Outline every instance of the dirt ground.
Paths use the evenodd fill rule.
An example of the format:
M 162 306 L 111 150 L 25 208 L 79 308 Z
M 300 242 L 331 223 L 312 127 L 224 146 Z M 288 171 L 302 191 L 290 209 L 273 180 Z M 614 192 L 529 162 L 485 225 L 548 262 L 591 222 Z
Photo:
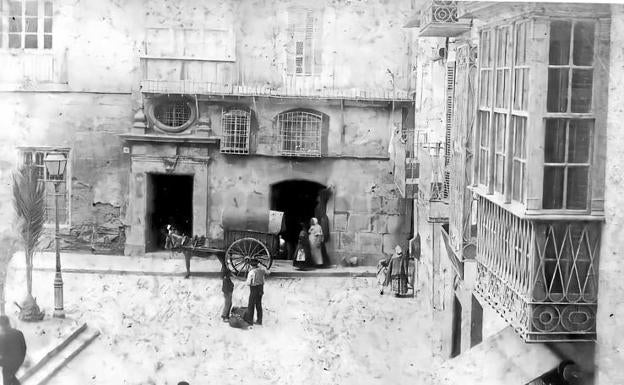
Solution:
M 396 298 L 388 295 L 380 296 L 374 278 L 311 277 L 286 279 L 270 278 L 265 286 L 264 307 L 264 325 L 247 330 L 234 329 L 220 319 L 222 300 L 219 279 L 194 277 L 188 280 L 175 277 L 146 277 L 122 275 L 65 274 L 65 306 L 68 316 L 101 329 L 102 335 L 66 367 L 51 381 L 50 385 L 93 384 L 176 384 L 183 379 L 194 384 L 317 384 L 321 385 L 410 384 L 431 384 L 438 361 L 431 354 L 429 329 L 430 324 L 419 298 Z M 34 276 L 34 293 L 43 309 L 51 311 L 53 301 L 51 273 L 35 271 Z M 8 299 L 18 298 L 23 292 L 23 271 L 18 271 L 9 277 Z M 246 304 L 248 292 L 241 281 L 235 283 L 234 306 Z

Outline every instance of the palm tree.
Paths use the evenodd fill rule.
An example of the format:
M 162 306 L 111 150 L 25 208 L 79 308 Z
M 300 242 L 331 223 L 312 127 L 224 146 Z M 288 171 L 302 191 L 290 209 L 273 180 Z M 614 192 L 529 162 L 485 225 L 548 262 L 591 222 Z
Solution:
M 38 170 L 34 165 L 22 165 L 13 176 L 13 199 L 18 221 L 18 232 L 20 233 L 24 246 L 26 262 L 26 273 L 27 295 L 21 307 L 20 305 L 21 313 L 20 318 L 24 317 L 30 320 L 42 319 L 42 315 L 32 295 L 32 280 L 33 258 L 34 253 L 44 229 L 45 215 L 45 187 L 39 179 Z

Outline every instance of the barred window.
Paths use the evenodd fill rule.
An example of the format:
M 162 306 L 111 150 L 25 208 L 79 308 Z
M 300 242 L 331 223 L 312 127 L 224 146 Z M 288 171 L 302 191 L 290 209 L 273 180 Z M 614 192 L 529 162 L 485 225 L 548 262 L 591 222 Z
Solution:
M 222 112 L 222 137 L 220 147 L 221 153 L 238 154 L 249 154 L 249 143 L 251 120 L 251 112 L 239 109 L 233 109 L 231 110 Z
M 54 224 L 55 218 L 55 191 L 53 182 L 53 177 L 48 174 L 44 161 L 45 157 L 50 153 L 63 153 L 68 160 L 65 172 L 61 177 L 62 181 L 59 185 L 59 197 L 58 201 L 59 207 L 59 225 L 69 225 L 70 212 L 69 201 L 70 194 L 67 181 L 72 180 L 69 176 L 69 150 L 65 149 L 37 149 L 29 148 L 27 149 L 20 149 L 20 154 L 21 162 L 26 165 L 34 165 L 37 170 L 39 180 L 45 184 L 45 207 L 46 223 Z
M 182 132 L 190 127 L 195 120 L 197 115 L 195 105 L 183 98 L 167 97 L 161 98 L 149 104 L 147 113 L 149 118 L 153 122 L 155 127 L 165 132 L 176 133 Z
M 158 120 L 162 123 L 168 126 L 174 127 L 178 127 L 182 125 L 188 121 L 190 117 L 190 109 L 186 103 L 182 102 L 171 103 L 163 104 L 159 105 L 155 110 L 155 115 Z
M 280 147 L 280 154 L 287 156 L 312 157 L 321 157 L 321 139 L 323 116 L 317 113 L 302 111 L 283 112 L 277 116 L 277 122 Z

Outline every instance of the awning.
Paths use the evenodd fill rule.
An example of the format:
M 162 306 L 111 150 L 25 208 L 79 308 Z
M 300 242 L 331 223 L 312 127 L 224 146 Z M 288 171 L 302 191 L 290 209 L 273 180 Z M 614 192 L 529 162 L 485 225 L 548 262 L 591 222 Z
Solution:
M 510 326 L 471 349 L 454 358 L 442 364 L 438 378 L 443 379 L 442 384 L 455 385 L 473 385 L 493 384 L 524 385 L 536 379 L 555 368 L 559 365 L 562 359 L 545 345 L 540 343 L 525 343 L 514 331 Z

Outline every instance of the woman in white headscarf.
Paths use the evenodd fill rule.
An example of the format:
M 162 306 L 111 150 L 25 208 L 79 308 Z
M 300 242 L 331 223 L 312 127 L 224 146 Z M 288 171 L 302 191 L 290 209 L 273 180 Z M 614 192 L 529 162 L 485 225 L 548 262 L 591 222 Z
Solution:
M 408 286 L 408 258 L 402 251 L 401 247 L 397 245 L 395 248 L 395 252 L 388 263 L 385 286 L 391 285 L 390 286 L 396 297 L 407 294 Z
M 323 231 L 316 218 L 312 218 L 310 224 L 310 228 L 308 231 L 309 237 L 310 249 L 311 263 L 314 265 L 319 266 L 323 265 L 322 245 L 323 241 Z

